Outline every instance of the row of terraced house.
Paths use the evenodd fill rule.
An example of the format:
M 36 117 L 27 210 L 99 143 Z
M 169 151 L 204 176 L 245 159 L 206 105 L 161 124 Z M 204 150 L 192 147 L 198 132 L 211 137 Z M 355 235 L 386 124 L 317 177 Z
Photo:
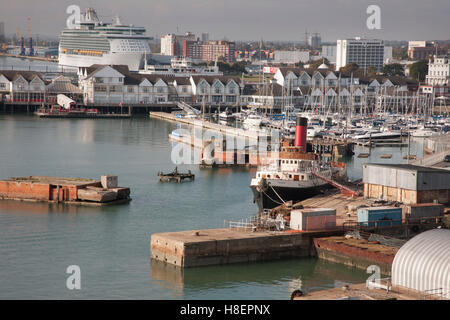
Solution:
M 78 85 L 74 85 L 71 80 L 63 76 L 58 77 L 51 81 L 44 80 L 40 73 L 29 71 L 0 71 L 0 91 L 3 101 L 14 103 L 44 103 L 48 104 L 56 102 L 56 94 L 61 93 L 66 94 L 82 104 L 93 106 L 148 105 L 174 105 L 178 100 L 197 106 L 201 104 L 227 106 L 242 105 L 271 108 L 279 108 L 286 105 L 301 106 L 312 106 L 320 104 L 330 106 L 346 104 L 357 107 L 367 103 L 367 98 L 381 92 L 393 95 L 411 97 L 418 87 L 417 83 L 398 77 L 384 77 L 358 78 L 348 74 L 325 69 L 313 70 L 297 68 L 279 68 L 272 81 L 262 86 L 255 84 L 244 84 L 239 77 L 227 76 L 206 76 L 194 75 L 181 77 L 165 75 L 132 73 L 127 66 L 107 65 L 95 65 L 85 68 L 78 68 Z

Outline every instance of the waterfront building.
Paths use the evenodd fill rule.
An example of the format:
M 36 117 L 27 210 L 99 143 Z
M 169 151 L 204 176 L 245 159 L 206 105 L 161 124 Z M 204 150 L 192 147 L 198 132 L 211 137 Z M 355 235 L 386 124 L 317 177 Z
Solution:
M 128 70 L 127 66 L 106 65 L 94 65 L 87 68 L 79 68 L 78 74 L 79 78 L 79 86 L 83 91 L 85 105 L 109 105 L 132 104 L 151 104 L 156 103 L 161 104 L 168 103 L 170 91 L 169 86 L 173 78 L 164 76 L 132 73 Z
M 378 71 L 382 70 L 384 58 L 384 43 L 382 40 L 370 39 L 364 39 L 357 37 L 352 39 L 337 40 L 336 69 L 338 72 L 343 67 L 350 63 L 355 63 L 366 72 L 370 66 Z
M 195 97 L 195 101 L 197 104 L 206 103 L 214 105 L 237 105 L 240 100 L 241 91 L 240 78 L 229 76 L 221 76 L 217 77 L 213 76 L 191 76 L 190 81 L 192 89 L 192 93 Z
M 63 94 L 78 102 L 83 102 L 83 91 L 73 84 L 70 79 L 64 76 L 57 77 L 50 81 L 44 79 L 43 75 L 39 72 L 29 71 L 0 70 L 0 100 L 8 103 L 19 104 L 51 104 L 56 103 L 56 98 L 58 94 Z
M 0 70 L 0 92 L 4 101 L 18 103 L 18 104 L 31 102 L 38 103 L 44 103 L 46 84 L 41 73 L 32 71 L 22 71 L 4 70 Z
M 168 34 L 161 37 L 161 54 L 171 56 L 181 56 L 183 51 L 183 40 L 192 41 L 196 41 L 196 35 L 190 32 L 186 32 L 184 35 Z
M 418 166 L 407 164 L 363 164 L 364 197 L 369 198 L 381 199 L 391 201 L 397 201 L 406 204 L 431 203 L 433 202 L 448 203 L 450 199 L 450 171 L 436 168 Z
M 340 86 L 359 85 L 359 78 L 350 74 L 342 72 L 338 72 L 323 68 L 315 70 L 307 68 L 279 67 L 275 74 L 274 78 L 278 84 L 289 87 L 302 86 L 312 86 L 316 87 L 327 86 Z
M 78 72 L 80 88 L 83 92 L 85 105 L 102 105 L 141 104 L 145 105 L 154 104 L 173 104 L 179 101 L 196 104 L 201 104 L 204 98 L 206 103 L 216 105 L 236 105 L 240 98 L 240 87 L 238 78 L 226 76 L 201 76 L 197 75 L 185 76 L 176 76 L 153 74 L 131 73 L 126 66 L 114 66 L 94 65 L 88 68 L 80 68 Z

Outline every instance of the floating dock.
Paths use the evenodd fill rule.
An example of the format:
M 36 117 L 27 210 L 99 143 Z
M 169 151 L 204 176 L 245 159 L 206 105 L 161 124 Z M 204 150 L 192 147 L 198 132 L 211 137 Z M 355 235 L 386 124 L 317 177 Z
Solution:
M 195 181 L 195 175 L 191 173 L 190 169 L 188 173 L 179 173 L 176 167 L 173 172 L 166 174 L 159 172 L 158 175 L 159 182 L 168 182 L 175 181 L 179 183 L 187 179 L 191 181 Z
M 82 178 L 68 178 L 40 176 L 27 176 L 25 177 L 15 177 L 0 181 L 0 199 L 22 200 L 29 201 L 39 201 L 61 203 L 87 205 L 100 206 L 125 203 L 130 201 L 130 189 L 117 186 L 117 176 L 102 176 L 101 180 L 97 180 Z

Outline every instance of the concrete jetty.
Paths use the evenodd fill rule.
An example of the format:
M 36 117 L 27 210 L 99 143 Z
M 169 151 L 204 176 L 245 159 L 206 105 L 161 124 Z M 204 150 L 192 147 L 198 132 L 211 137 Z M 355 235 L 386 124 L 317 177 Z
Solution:
M 151 238 L 151 258 L 181 267 L 195 267 L 213 265 L 221 265 L 235 263 L 251 262 L 291 258 L 315 256 L 313 238 L 344 234 L 342 229 L 307 232 L 295 232 L 291 231 L 283 232 L 258 231 L 254 232 L 248 231 L 238 228 L 222 228 L 220 229 L 210 229 L 197 231 L 193 230 L 189 231 L 172 232 L 153 234 Z

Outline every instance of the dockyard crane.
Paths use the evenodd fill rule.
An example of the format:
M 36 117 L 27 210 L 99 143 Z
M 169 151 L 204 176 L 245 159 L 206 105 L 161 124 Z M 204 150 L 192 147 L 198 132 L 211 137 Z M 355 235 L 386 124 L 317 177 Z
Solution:
M 28 17 L 27 20 L 28 31 L 29 45 L 29 52 L 28 54 L 29 56 L 33 56 L 34 54 L 34 50 L 32 42 L 31 27 L 31 17 Z
M 24 39 L 21 35 L 20 27 L 18 25 L 17 29 L 17 33 L 18 39 L 20 42 L 20 55 L 25 55 Z

